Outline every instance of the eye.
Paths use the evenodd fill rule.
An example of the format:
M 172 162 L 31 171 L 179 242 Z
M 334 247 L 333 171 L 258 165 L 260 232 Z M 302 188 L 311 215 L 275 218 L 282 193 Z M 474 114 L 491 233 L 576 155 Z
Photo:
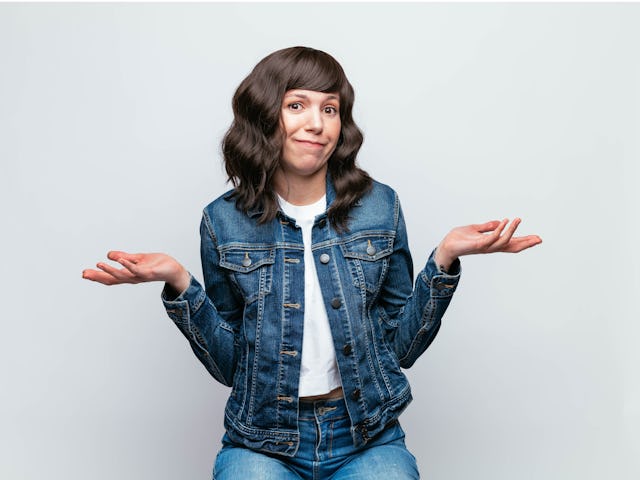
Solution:
M 288 105 L 288 109 L 296 111 L 302 109 L 302 104 L 299 102 L 294 102 L 289 104 Z
M 338 109 L 336 107 L 332 106 L 325 106 L 324 109 L 324 113 L 331 115 L 335 115 L 338 113 Z

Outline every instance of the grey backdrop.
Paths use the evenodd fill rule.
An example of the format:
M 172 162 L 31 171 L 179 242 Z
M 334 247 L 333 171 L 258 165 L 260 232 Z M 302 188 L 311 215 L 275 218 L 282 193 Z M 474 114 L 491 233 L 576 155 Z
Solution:
M 402 418 L 410 446 L 426 479 L 640 479 L 639 273 L 638 174 L 640 119 L 640 4 L 556 4 L 374 4 L 4 5 L 0 5 L 0 131 L 3 294 L 0 345 L 0 478 L 5 479 L 208 479 L 222 432 L 223 405 L 229 391 L 211 379 L 162 310 L 159 284 L 109 288 L 81 280 L 80 271 L 102 259 L 109 249 L 171 252 L 200 278 L 198 226 L 202 207 L 226 189 L 218 144 L 231 119 L 230 99 L 236 86 L 258 60 L 275 49 L 301 44 L 327 50 L 343 64 L 358 94 L 355 115 L 366 136 L 359 162 L 376 178 L 395 187 L 402 198 L 417 270 L 451 226 L 522 215 L 522 233 L 539 233 L 545 243 L 521 255 L 464 258 L 462 282 L 435 342 L 409 374 L 416 398 Z

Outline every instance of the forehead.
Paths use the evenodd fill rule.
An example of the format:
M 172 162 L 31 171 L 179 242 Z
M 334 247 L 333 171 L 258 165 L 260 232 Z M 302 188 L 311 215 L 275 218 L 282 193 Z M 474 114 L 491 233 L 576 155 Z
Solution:
M 321 92 L 312 90 L 298 89 L 294 89 L 285 92 L 284 98 L 297 98 L 304 99 L 312 101 L 324 102 L 329 101 L 339 101 L 339 94 L 336 92 Z

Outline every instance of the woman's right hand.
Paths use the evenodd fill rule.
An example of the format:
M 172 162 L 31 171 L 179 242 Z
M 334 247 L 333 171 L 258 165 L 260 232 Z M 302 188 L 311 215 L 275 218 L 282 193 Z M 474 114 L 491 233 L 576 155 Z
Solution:
M 107 285 L 112 285 L 128 283 L 133 284 L 156 281 L 164 281 L 175 291 L 179 293 L 187 289 L 190 283 L 190 275 L 186 269 L 171 256 L 161 253 L 142 253 L 132 254 L 120 251 L 110 251 L 106 256 L 110 259 L 119 263 L 124 267 L 119 269 L 105 263 L 100 262 L 96 265 L 99 270 L 87 269 L 82 272 L 82 277 L 86 279 Z

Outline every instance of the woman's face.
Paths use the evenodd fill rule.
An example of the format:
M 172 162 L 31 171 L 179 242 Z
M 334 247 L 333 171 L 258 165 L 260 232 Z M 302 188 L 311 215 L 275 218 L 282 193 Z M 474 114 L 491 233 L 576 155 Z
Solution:
M 341 125 L 339 110 L 339 97 L 337 93 L 325 93 L 308 90 L 290 90 L 285 93 L 282 104 L 281 113 L 281 124 L 284 136 L 284 140 L 282 152 L 281 166 L 288 179 L 292 180 L 296 177 L 301 180 L 316 176 L 324 178 L 326 172 L 328 160 L 335 149 L 340 135 Z

